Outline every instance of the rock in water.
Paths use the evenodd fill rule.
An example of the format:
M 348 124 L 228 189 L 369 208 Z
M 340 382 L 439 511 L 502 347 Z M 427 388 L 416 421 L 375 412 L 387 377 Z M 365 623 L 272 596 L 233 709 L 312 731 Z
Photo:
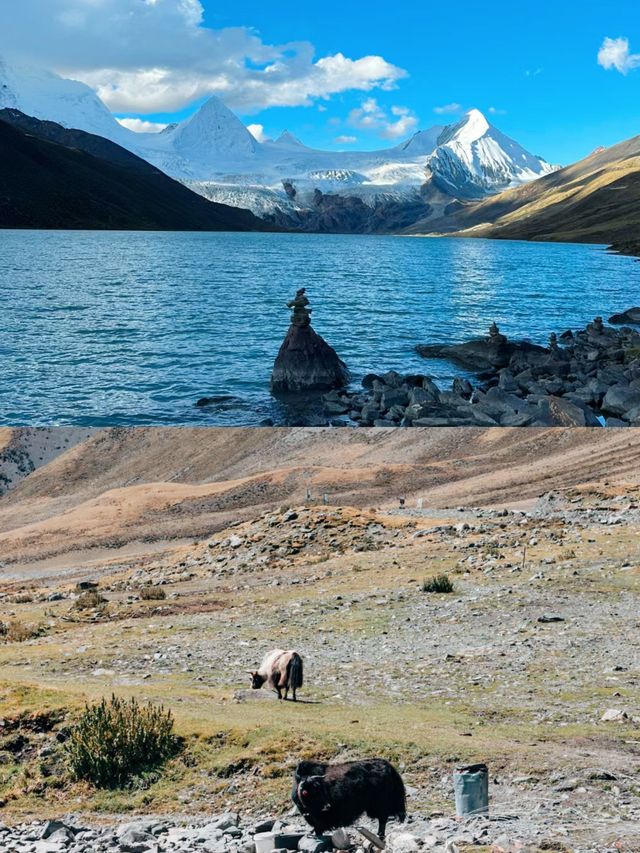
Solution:
M 298 392 L 333 389 L 343 387 L 349 380 L 349 373 L 344 363 L 338 356 L 334 349 L 319 335 L 311 327 L 311 311 L 304 287 L 297 291 L 295 298 L 288 303 L 287 307 L 292 309 L 291 325 L 276 358 L 271 379 L 271 391 L 276 392 Z

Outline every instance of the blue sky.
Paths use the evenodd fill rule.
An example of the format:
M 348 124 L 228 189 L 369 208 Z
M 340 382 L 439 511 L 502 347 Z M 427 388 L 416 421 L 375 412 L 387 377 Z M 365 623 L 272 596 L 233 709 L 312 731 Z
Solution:
M 640 52 L 640 7 L 637 0 L 616 0 L 612 3 L 568 0 L 529 2 L 421 2 L 402 0 L 369 0 L 365 3 L 348 0 L 326 0 L 309 13 L 309 4 L 282 0 L 278 4 L 244 0 L 241 14 L 221 13 L 218 3 L 206 2 L 208 21 L 215 27 L 238 23 L 256 26 L 267 40 L 311 39 L 320 54 L 341 50 L 351 55 L 378 54 L 409 73 L 394 92 L 375 93 L 379 103 L 390 106 L 395 103 L 410 107 L 417 114 L 420 128 L 448 121 L 454 116 L 434 114 L 434 108 L 449 104 L 502 111 L 490 120 L 533 152 L 560 163 L 573 162 L 600 145 L 607 145 L 640 133 L 640 68 L 625 75 L 598 66 L 597 55 L 604 38 L 628 37 L 632 48 Z M 319 115 L 313 108 L 269 109 L 258 118 L 268 132 L 286 126 L 306 140 L 325 147 L 340 133 L 353 134 L 369 148 L 381 144 L 379 139 L 342 123 L 339 128 L 327 127 L 329 117 L 344 118 L 360 100 L 359 94 L 349 93 L 332 99 L 329 113 Z
M 467 108 L 481 108 L 495 125 L 536 154 L 556 163 L 569 163 L 600 147 L 640 133 L 640 17 L 636 0 L 617 0 L 613 3 L 539 0 L 535 3 L 404 0 L 325 0 L 321 3 L 299 0 L 245 0 L 241 3 L 212 0 L 21 0 L 4 21 L 5 46 L 0 32 L 0 53 L 10 49 L 93 84 L 116 115 L 162 123 L 187 116 L 214 91 L 259 134 L 276 135 L 286 128 L 311 146 L 327 148 L 375 148 L 396 144 L 416 129 L 453 122 Z M 598 61 L 604 38 L 629 42 L 612 41 Z

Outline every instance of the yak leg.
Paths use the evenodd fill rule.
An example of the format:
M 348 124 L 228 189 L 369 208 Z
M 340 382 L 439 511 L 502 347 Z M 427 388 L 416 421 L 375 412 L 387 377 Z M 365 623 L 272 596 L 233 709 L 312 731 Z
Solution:
M 284 696 L 285 702 L 288 698 L 289 686 L 287 685 L 285 688 Z
M 296 693 L 296 689 L 295 686 L 292 690 L 293 701 L 296 702 L 297 700 Z
M 379 817 L 378 820 L 379 825 L 378 828 L 378 834 L 379 838 L 383 840 L 385 836 L 386 829 L 386 825 L 389 817 L 384 817 Z
M 281 689 L 279 685 L 277 685 L 276 688 L 277 693 L 279 701 L 280 700 L 282 700 L 282 693 Z

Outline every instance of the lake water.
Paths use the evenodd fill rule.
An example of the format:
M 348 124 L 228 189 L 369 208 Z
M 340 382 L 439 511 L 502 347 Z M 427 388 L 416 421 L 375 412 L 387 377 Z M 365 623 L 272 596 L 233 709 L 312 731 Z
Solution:
M 374 236 L 110 232 L 34 232 L 0 231 L 0 423 L 6 425 L 254 425 L 269 417 L 276 423 L 300 423 L 300 413 L 269 396 L 270 369 L 290 320 L 285 304 L 299 286 L 307 286 L 316 330 L 334 346 L 357 379 L 367 372 L 425 372 L 446 383 L 457 372 L 449 364 L 422 360 L 413 350 L 417 343 L 452 342 L 485 333 L 494 319 L 506 334 L 545 343 L 550 331 L 582 326 L 597 314 L 607 315 L 639 303 L 640 266 L 634 259 L 608 255 L 603 247 L 457 239 L 410 239 Z M 193 404 L 202 396 L 221 396 L 219 405 L 200 410 Z

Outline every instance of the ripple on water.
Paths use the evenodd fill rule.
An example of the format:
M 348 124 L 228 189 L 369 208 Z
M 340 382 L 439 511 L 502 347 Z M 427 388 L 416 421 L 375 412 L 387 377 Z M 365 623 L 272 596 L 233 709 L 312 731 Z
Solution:
M 153 425 L 252 425 L 269 418 L 276 423 L 316 422 L 318 407 L 272 400 L 267 389 L 271 368 L 289 321 L 284 305 L 298 286 L 309 288 L 315 328 L 334 345 L 357 379 L 371 371 L 427 372 L 442 382 L 450 382 L 455 369 L 443 362 L 423 360 L 412 350 L 416 343 L 453 341 L 484 333 L 494 319 L 508 335 L 545 342 L 550 331 L 582 326 L 596 314 L 608 315 L 636 303 L 640 280 L 640 267 L 634 259 L 608 255 L 603 247 L 459 239 L 404 239 L 376 236 L 115 232 L 3 232 L 0 259 L 0 424 Z M 199 397 L 222 397 L 221 403 L 200 409 L 194 406 Z

